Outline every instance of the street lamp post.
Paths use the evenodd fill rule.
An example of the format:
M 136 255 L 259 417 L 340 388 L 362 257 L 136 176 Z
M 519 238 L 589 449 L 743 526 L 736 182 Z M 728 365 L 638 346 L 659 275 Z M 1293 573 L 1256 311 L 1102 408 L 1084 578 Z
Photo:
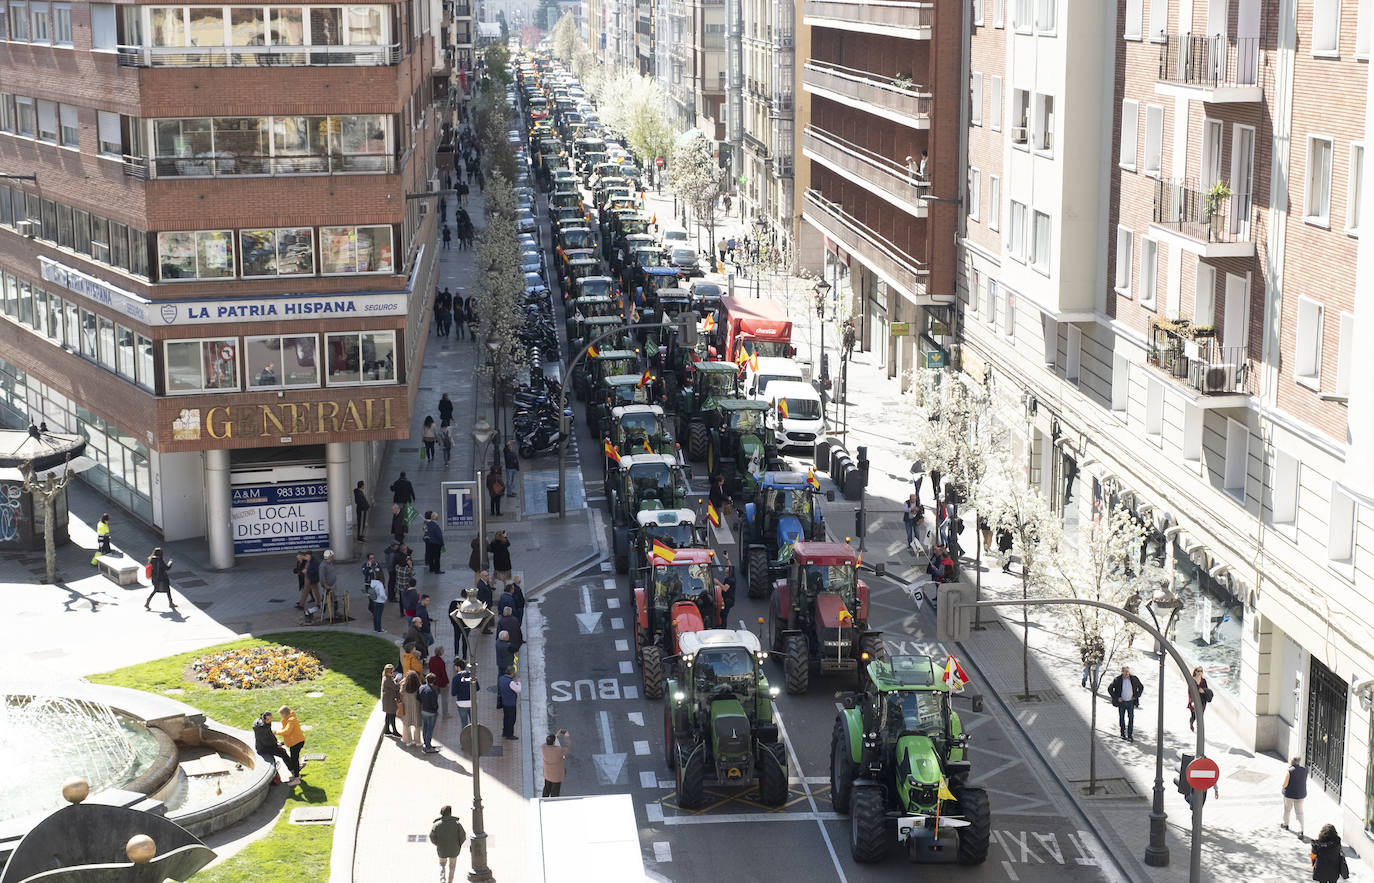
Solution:
M 1164 790 L 1163 767 L 1164 743 L 1163 737 L 1164 717 L 1164 688 L 1166 654 L 1161 643 L 1157 643 L 1157 653 L 1159 661 L 1156 754 L 1156 766 L 1151 808 L 1149 841 L 1144 854 L 1144 861 L 1147 866 L 1161 867 L 1169 865 L 1170 856 L 1166 838 L 1167 813 L 1164 808 Z M 1166 589 L 1161 589 L 1145 604 L 1158 631 L 1166 636 L 1179 616 L 1182 604 L 1178 597 Z M 1169 611 L 1165 625 L 1161 629 L 1156 608 Z
M 479 416 L 471 434 L 477 443 L 480 454 L 476 466 L 476 486 L 475 497 L 479 564 L 481 569 L 487 568 L 487 556 L 485 534 L 487 502 L 485 498 L 485 482 L 486 464 L 483 458 L 488 446 L 495 434 L 495 430 L 486 420 L 484 416 Z
M 487 863 L 487 836 L 484 829 L 484 815 L 481 793 L 480 757 L 483 749 L 481 736 L 485 728 L 478 723 L 480 691 L 475 688 L 470 690 L 471 710 L 471 723 L 465 728 L 472 757 L 473 793 L 472 822 L 473 831 L 470 841 L 470 854 L 471 868 L 467 876 L 468 880 L 478 883 L 495 879 Z M 476 599 L 475 592 L 468 594 L 462 604 L 449 615 L 456 623 L 460 622 L 466 628 L 468 671 L 472 677 L 474 687 L 476 683 L 475 641 L 472 637 L 491 614 L 487 607 Z

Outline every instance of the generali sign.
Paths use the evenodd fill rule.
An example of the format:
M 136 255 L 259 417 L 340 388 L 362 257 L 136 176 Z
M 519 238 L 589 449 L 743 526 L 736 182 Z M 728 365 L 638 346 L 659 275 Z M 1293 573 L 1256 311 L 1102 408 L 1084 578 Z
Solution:
M 171 449 L 204 449 L 326 443 L 345 433 L 375 433 L 374 439 L 391 438 L 399 431 L 403 435 L 408 432 L 408 410 L 403 392 L 393 396 L 368 396 L 346 399 L 324 399 L 316 401 L 280 401 L 183 407 L 170 420 L 170 433 L 163 433 Z

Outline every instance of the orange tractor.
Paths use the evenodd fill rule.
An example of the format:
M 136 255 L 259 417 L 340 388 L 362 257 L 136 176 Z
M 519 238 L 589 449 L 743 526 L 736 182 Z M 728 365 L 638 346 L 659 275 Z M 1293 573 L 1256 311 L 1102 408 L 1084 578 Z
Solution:
M 644 565 L 636 577 L 634 590 L 636 651 L 641 667 L 646 698 L 662 698 L 671 662 L 681 653 L 680 640 L 685 633 L 724 627 L 725 609 L 722 584 L 715 579 L 714 551 L 706 548 L 670 548 L 657 541 L 645 550 Z

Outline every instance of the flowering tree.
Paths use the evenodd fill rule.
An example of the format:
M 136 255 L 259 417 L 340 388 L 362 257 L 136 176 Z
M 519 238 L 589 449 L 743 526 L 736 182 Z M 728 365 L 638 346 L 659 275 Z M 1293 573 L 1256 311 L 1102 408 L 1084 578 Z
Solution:
M 713 155 L 711 145 L 703 133 L 694 130 L 679 139 L 671 154 L 672 186 L 679 196 L 692 210 L 700 222 L 704 217 L 708 228 L 708 243 L 713 247 L 715 242 L 714 207 L 727 190 L 727 175 Z
M 598 104 L 598 111 L 604 123 L 624 137 L 627 145 L 647 166 L 658 156 L 667 156 L 672 149 L 675 130 L 668 116 L 667 96 L 659 80 L 630 71 L 622 71 L 610 74 L 603 73 L 592 81 L 593 92 Z
M 553 28 L 551 35 L 551 48 L 553 56 L 568 65 L 572 64 L 581 41 L 573 15 L 570 11 L 564 13 Z
M 515 378 L 526 365 L 526 349 L 518 334 L 525 320 L 522 304 L 524 281 L 519 269 L 518 229 L 516 223 L 516 200 L 509 182 L 500 172 L 495 172 L 485 189 L 486 211 L 486 226 L 478 240 L 475 284 L 478 294 L 477 312 L 491 350 L 490 363 L 480 370 L 492 379 L 494 411 L 500 398 L 499 392 L 513 385 Z

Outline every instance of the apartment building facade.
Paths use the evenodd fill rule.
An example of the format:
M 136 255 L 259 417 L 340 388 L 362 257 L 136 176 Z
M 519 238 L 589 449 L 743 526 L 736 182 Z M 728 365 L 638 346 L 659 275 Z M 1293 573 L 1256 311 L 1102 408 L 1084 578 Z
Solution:
M 1359 234 L 1366 196 L 1370 4 L 1356 0 L 972 0 L 970 12 L 968 158 L 960 249 L 960 363 L 973 380 L 989 384 L 1019 427 L 1019 461 L 1070 525 L 1125 504 L 1154 532 L 1148 549 L 1171 568 L 1180 605 L 1171 633 L 1187 658 L 1203 667 L 1220 700 L 1209 708 L 1241 732 L 1247 748 L 1307 757 L 1314 784 L 1340 799 L 1346 840 L 1361 849 L 1374 825 L 1370 703 L 1374 661 L 1367 632 L 1374 572 L 1369 393 L 1351 380 L 1363 334 L 1354 321 L 1374 266 Z
M 734 144 L 738 160 L 736 173 L 738 194 L 746 216 L 787 253 L 794 253 L 798 220 L 795 196 L 795 168 L 798 152 L 796 118 L 797 70 L 795 5 L 791 0 L 738 0 L 742 17 L 739 38 L 741 70 L 739 141 Z
M 0 418 L 11 427 L 43 420 L 54 430 L 80 432 L 98 464 L 88 478 L 120 507 L 173 540 L 206 535 L 214 566 L 230 567 L 236 554 L 328 545 L 351 555 L 352 486 L 377 477 L 385 441 L 406 436 L 425 342 L 426 303 L 435 283 L 433 201 L 435 148 L 441 124 L 432 96 L 448 64 L 435 39 L 444 12 L 438 0 L 306 7 L 116 5 L 20 1 L 0 9 L 0 171 L 12 176 L 0 188 Z

